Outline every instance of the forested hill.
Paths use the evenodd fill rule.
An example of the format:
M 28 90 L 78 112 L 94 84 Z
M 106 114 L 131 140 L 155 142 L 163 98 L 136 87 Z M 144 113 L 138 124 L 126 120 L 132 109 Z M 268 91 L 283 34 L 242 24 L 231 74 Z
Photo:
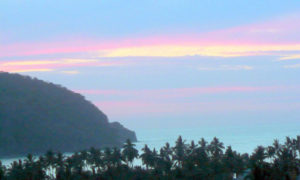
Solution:
M 107 116 L 91 103 L 85 99 L 82 95 L 75 93 L 61 86 L 24 76 L 0 72 L 0 157 L 23 155 L 30 153 L 36 154 L 45 152 L 50 149 L 54 151 L 67 152 L 72 152 L 91 147 L 120 146 L 128 139 L 136 142 L 136 137 L 134 132 L 127 129 L 117 122 L 109 124 Z

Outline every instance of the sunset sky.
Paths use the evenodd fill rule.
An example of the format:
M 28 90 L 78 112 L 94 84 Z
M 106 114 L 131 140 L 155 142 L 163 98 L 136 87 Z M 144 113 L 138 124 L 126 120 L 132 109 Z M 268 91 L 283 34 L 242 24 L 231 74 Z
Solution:
M 62 1 L 54 0 L 0 0 L 0 71 L 24 74 L 61 85 L 82 94 L 96 105 L 113 121 L 119 121 L 129 128 L 172 127 L 190 127 L 210 124 L 221 125 L 299 122 L 300 113 L 300 1 L 264 0 L 265 1 L 237 0 L 222 1 L 218 0 L 169 0 L 117 1 L 91 0 L 87 1 L 67 0 Z

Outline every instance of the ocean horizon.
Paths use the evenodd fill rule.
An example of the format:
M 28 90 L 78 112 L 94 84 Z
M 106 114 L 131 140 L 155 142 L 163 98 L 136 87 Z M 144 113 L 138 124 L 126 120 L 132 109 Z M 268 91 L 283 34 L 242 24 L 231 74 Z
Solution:
M 300 133 L 299 126 L 300 128 L 300 122 L 290 122 L 286 124 L 262 124 L 257 126 L 251 125 L 223 126 L 209 126 L 190 128 L 182 128 L 144 129 L 136 130 L 138 141 L 136 144 L 137 149 L 141 149 L 146 144 L 151 148 L 158 150 L 168 142 L 171 146 L 175 144 L 175 142 L 179 136 L 183 136 L 182 137 L 188 145 L 192 140 L 197 144 L 200 139 L 203 138 L 209 143 L 216 136 L 220 141 L 224 143 L 224 147 L 231 146 L 235 150 L 240 153 L 247 153 L 251 154 L 258 145 L 267 146 L 272 145 L 275 139 L 279 140 L 282 144 L 288 135 L 288 137 L 296 138 Z
M 139 129 L 135 130 L 138 140 L 135 144 L 140 153 L 146 143 L 150 149 L 154 148 L 158 150 L 162 147 L 168 142 L 172 147 L 175 143 L 175 142 L 180 135 L 183 139 L 188 144 L 193 140 L 197 144 L 200 139 L 203 138 L 209 143 L 216 136 L 220 141 L 224 143 L 224 147 L 231 146 L 233 150 L 234 150 L 240 153 L 246 153 L 251 154 L 257 146 L 261 145 L 266 147 L 270 145 L 277 139 L 282 143 L 284 142 L 286 137 L 296 138 L 300 133 L 299 131 L 300 123 L 297 122 L 293 123 L 292 122 L 285 124 L 265 124 L 257 126 L 252 125 L 224 126 L 206 126 L 191 128 L 163 128 Z M 9 158 L 2 158 L 1 161 L 3 165 L 10 165 L 14 161 L 26 158 L 23 156 L 19 157 Z M 141 161 L 137 160 L 135 164 L 137 165 L 141 165 Z M 73 154 L 71 153 L 65 153 L 66 156 Z

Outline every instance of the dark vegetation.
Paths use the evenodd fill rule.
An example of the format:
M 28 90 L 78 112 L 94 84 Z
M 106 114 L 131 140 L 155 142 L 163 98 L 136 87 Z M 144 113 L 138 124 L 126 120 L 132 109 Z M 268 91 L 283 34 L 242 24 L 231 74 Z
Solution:
M 238 153 L 229 146 L 225 148 L 222 142 L 215 138 L 209 143 L 203 139 L 196 143 L 192 142 L 188 144 L 179 137 L 172 148 L 168 143 L 158 151 L 154 149 L 151 150 L 146 144 L 140 155 L 136 149 L 134 144 L 129 140 L 125 143 L 122 150 L 115 148 L 96 149 L 92 147 L 88 150 L 75 153 L 72 156 L 66 157 L 60 153 L 55 153 L 49 150 L 45 155 L 35 158 L 29 154 L 24 161 L 13 162 L 9 167 L 0 166 L 0 179 L 27 180 L 37 180 L 48 179 L 69 180 L 73 179 L 92 180 L 97 179 L 101 180 L 112 179 L 131 179 L 135 180 L 140 179 L 164 179 L 168 180 L 177 179 L 229 180 L 233 179 L 233 174 L 236 173 L 239 179 L 272 180 L 296 179 L 299 174 L 300 152 L 300 135 L 295 139 L 287 137 L 285 143 L 281 145 L 276 139 L 272 146 L 266 147 L 258 146 L 251 155 Z M 142 160 L 143 166 L 133 166 L 133 161 L 138 158 Z
M 29 153 L 37 154 L 44 153 L 50 149 L 62 152 L 72 152 L 77 151 L 91 147 L 110 147 L 115 146 L 119 147 L 128 139 L 136 141 L 135 133 L 125 128 L 120 123 L 109 123 L 105 114 L 101 112 L 98 108 L 88 101 L 81 95 L 73 92 L 61 86 L 28 77 L 15 74 L 3 73 L 0 72 L 0 157 L 8 156 L 25 155 Z
M 0 157 L 29 154 L 24 160 L 16 161 L 7 166 L 0 165 L 0 180 L 32 180 L 55 179 L 61 180 L 128 179 L 186 179 L 221 180 L 232 179 L 235 174 L 242 179 L 256 179 L 271 180 L 294 179 L 299 176 L 300 156 L 300 135 L 295 139 L 287 137 L 285 142 L 281 145 L 276 139 L 271 147 L 258 146 L 251 155 L 238 153 L 229 146 L 225 148 L 223 143 L 216 138 L 209 143 L 202 139 L 196 143 L 192 141 L 188 145 L 180 136 L 172 148 L 168 143 L 159 150 L 151 149 L 146 145 L 139 154 L 132 141 L 136 141 L 135 133 L 125 128 L 120 123 L 109 123 L 107 117 L 99 110 L 82 96 L 58 85 L 15 74 L 0 73 Z M 76 152 L 70 157 L 59 152 Z M 134 161 L 140 159 L 143 165 L 138 167 Z M 39 157 L 31 154 L 39 154 L 47 152 Z M 81 150 L 89 147 L 94 147 L 87 150 Z

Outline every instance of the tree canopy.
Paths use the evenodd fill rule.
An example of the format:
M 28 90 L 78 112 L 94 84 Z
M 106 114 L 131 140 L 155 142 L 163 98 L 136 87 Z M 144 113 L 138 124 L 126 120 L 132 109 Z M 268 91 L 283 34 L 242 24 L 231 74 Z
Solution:
M 223 144 L 218 138 L 214 138 L 208 145 L 209 149 L 202 146 L 207 142 L 203 139 L 197 143 L 192 142 L 187 144 L 180 136 L 172 148 L 168 143 L 158 151 L 155 149 L 151 149 L 146 144 L 138 156 L 138 151 L 130 140 L 126 141 L 122 149 L 109 147 L 101 149 L 93 148 L 76 152 L 70 156 L 65 156 L 58 152 L 49 151 L 39 157 L 35 157 L 30 154 L 23 160 L 15 161 L 9 166 L 4 166 L 0 164 L 0 179 L 37 180 L 49 179 L 66 180 L 76 179 L 85 180 L 110 179 L 125 180 L 130 179 L 134 180 L 145 179 L 175 179 L 188 180 L 192 179 L 207 180 L 232 180 L 235 176 L 240 180 L 287 180 L 289 179 L 294 180 L 300 176 L 299 166 L 300 160 L 300 135 L 296 138 L 286 138 L 285 144 L 280 144 L 276 139 L 274 145 L 266 147 L 258 146 L 252 154 L 242 154 L 234 150 L 229 145 L 225 148 Z M 137 160 L 142 160 L 143 166 L 139 164 Z M 272 147 L 276 150 L 269 151 Z

